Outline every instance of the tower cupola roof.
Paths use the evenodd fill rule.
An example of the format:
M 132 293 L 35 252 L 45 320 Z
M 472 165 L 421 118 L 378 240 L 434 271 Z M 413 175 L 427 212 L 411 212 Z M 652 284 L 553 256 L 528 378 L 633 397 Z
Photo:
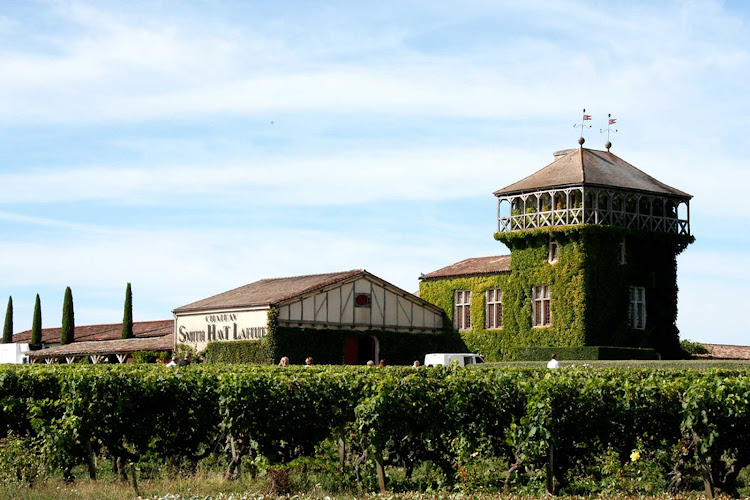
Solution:
M 646 193 L 690 200 L 691 195 L 661 182 L 613 154 L 607 151 L 594 150 L 581 147 L 556 153 L 556 159 L 549 165 L 521 180 L 494 192 L 497 197 L 536 191 L 574 186 L 609 188 Z

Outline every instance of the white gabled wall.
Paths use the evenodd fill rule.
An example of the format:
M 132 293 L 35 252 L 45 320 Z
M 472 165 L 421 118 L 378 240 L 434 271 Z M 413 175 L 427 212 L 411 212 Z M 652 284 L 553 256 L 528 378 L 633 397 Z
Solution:
M 293 326 L 312 326 L 333 328 L 394 329 L 440 330 L 442 326 L 442 312 L 425 304 L 417 298 L 386 285 L 365 275 L 357 279 L 305 297 L 293 300 L 279 306 L 279 319 L 281 323 Z M 370 307 L 355 307 L 355 298 L 360 294 L 370 294 Z

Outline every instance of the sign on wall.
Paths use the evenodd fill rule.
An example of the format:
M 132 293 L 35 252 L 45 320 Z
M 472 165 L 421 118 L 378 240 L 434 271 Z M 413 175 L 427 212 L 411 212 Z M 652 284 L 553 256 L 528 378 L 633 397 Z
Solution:
M 176 316 L 175 324 L 176 330 L 176 345 L 187 345 L 198 351 L 203 350 L 209 342 L 216 342 L 246 340 L 259 340 L 267 335 L 267 319 L 268 309 L 261 310 L 232 312 L 214 312 L 199 314 L 182 315 Z

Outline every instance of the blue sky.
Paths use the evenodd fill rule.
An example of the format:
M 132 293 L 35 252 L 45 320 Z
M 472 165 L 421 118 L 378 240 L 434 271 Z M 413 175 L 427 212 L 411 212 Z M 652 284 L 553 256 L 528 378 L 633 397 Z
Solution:
M 706 1 L 664 2 L 481 1 L 473 2 L 182 2 L 164 0 L 156 2 L 4 2 L 0 8 L 0 298 L 13 297 L 15 332 L 30 328 L 35 294 L 40 293 L 45 327 L 59 326 L 65 286 L 73 289 L 77 324 L 120 322 L 126 282 L 133 283 L 135 321 L 170 318 L 174 307 L 262 278 L 363 268 L 410 291 L 418 289 L 418 276 L 467 257 L 508 253 L 494 239 L 496 202 L 491 193 L 550 163 L 553 151 L 576 146 L 581 108 L 594 115 L 585 146 L 602 149 L 607 112 L 618 119 L 612 152 L 664 182 L 694 195 L 690 215 L 696 243 L 678 258 L 682 338 L 719 343 L 750 343 L 745 316 L 750 236 L 746 135 L 750 132 L 750 47 L 747 4 Z

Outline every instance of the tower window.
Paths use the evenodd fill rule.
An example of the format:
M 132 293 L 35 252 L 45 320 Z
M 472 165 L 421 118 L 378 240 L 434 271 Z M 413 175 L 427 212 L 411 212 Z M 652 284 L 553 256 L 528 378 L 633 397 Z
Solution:
M 626 245 L 625 240 L 624 240 L 619 243 L 618 252 L 619 250 L 618 261 L 621 266 L 622 265 L 626 264 Z
M 539 286 L 534 286 L 532 292 L 533 302 L 532 306 L 533 324 L 534 327 L 544 327 L 551 326 L 551 299 L 548 285 L 541 285 Z
M 486 290 L 486 318 L 485 325 L 486 329 L 498 329 L 502 328 L 503 315 L 502 296 L 502 291 L 497 288 Z
M 558 243 L 554 240 L 550 238 L 549 242 L 548 261 L 550 263 L 554 263 L 557 261 L 558 257 Z
M 630 287 L 629 324 L 631 328 L 643 330 L 646 324 L 646 307 L 645 288 L 641 287 Z
M 471 330 L 471 315 L 470 311 L 471 299 L 471 291 L 465 290 L 458 290 L 454 292 L 454 325 L 457 330 Z

